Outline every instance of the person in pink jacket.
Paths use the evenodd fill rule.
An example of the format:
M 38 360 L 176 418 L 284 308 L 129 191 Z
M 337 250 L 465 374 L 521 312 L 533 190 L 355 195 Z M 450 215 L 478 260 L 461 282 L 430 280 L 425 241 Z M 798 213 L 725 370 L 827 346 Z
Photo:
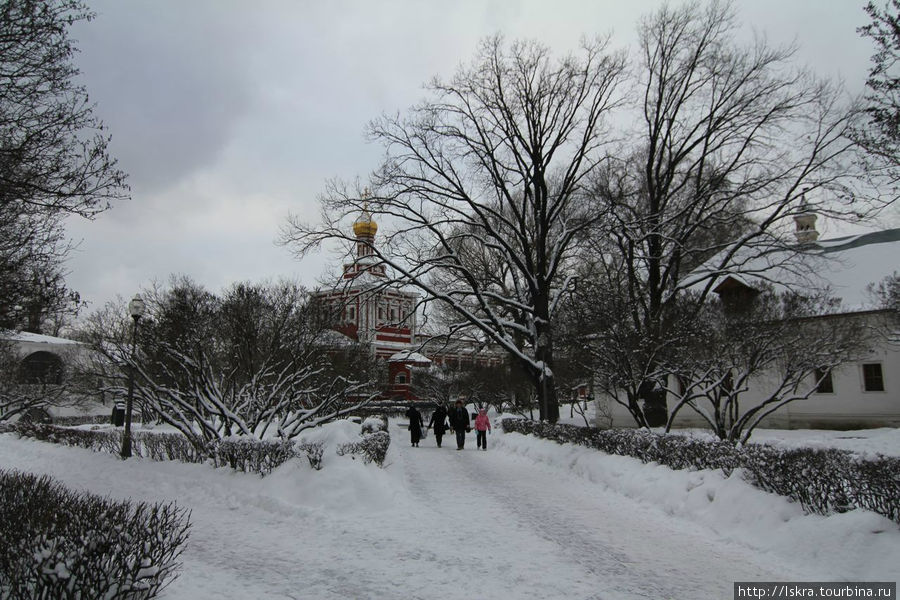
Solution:
M 475 427 L 477 434 L 477 446 L 483 450 L 487 450 L 487 434 L 491 429 L 491 425 L 485 409 L 480 409 L 475 419 Z

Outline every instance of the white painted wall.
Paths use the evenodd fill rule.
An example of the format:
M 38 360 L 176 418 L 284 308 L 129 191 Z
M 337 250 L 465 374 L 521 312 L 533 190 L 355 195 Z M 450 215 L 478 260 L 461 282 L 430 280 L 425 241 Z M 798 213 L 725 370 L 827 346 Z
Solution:
M 851 429 L 875 427 L 900 427 L 900 340 L 891 343 L 885 340 L 876 346 L 869 355 L 862 360 L 846 364 L 834 370 L 832 374 L 834 393 L 822 394 L 814 393 L 807 399 L 789 403 L 765 419 L 761 426 L 768 428 L 797 429 Z M 611 427 L 635 427 L 634 420 L 624 406 L 608 396 L 603 395 L 597 397 L 597 426 L 605 427 L 611 420 L 602 416 L 607 410 L 612 419 Z M 862 363 L 881 363 L 885 391 L 864 391 Z M 674 423 L 675 427 L 708 427 L 706 421 L 690 408 L 684 407 L 679 412 Z M 756 384 L 741 396 L 741 406 L 753 407 L 763 396 L 767 381 L 763 377 L 756 379 Z M 669 399 L 670 411 L 675 401 Z

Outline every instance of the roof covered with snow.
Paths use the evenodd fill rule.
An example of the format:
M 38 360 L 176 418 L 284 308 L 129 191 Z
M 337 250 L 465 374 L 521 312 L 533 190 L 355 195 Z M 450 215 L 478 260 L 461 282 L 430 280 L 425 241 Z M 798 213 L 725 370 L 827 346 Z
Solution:
M 854 311 L 877 308 L 875 300 L 868 291 L 869 286 L 880 282 L 900 270 L 900 228 L 811 242 L 805 245 L 742 259 L 739 251 L 733 262 L 740 265 L 732 271 L 719 272 L 714 275 L 714 289 L 721 285 L 738 283 L 753 288 L 769 282 L 777 289 L 809 290 L 830 290 L 831 294 L 841 300 L 843 310 Z M 695 280 L 706 279 L 716 270 L 718 256 L 695 271 L 690 278 Z M 702 283 L 693 283 L 689 287 L 698 288 Z
M 7 331 L 0 331 L 0 338 L 16 342 L 38 343 L 52 345 L 79 345 L 80 342 L 64 338 L 26 332 Z
M 405 351 L 398 352 L 389 357 L 389 362 L 398 362 L 414 364 L 430 364 L 432 361 L 420 353 L 409 350 L 403 350 Z

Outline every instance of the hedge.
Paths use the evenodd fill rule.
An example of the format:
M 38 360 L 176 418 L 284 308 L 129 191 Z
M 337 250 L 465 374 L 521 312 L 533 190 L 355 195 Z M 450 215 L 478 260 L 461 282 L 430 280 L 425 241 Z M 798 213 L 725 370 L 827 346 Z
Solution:
M 52 418 L 52 424 L 59 426 L 65 426 L 72 427 L 81 425 L 96 424 L 111 424 L 111 414 L 90 414 L 88 415 L 58 416 Z M 142 418 L 141 412 L 134 412 L 132 418 L 134 422 L 140 422 Z
M 263 441 L 236 437 L 210 442 L 198 450 L 184 435 L 176 433 L 141 432 L 132 432 L 132 449 L 133 455 L 154 460 L 174 460 L 190 463 L 209 462 L 217 467 L 226 466 L 247 473 L 254 473 L 264 476 L 288 460 L 297 456 L 305 456 L 313 468 L 321 469 L 324 449 L 321 443 L 297 443 L 290 441 Z M 115 454 L 121 451 L 122 431 L 109 429 L 95 430 L 73 429 L 35 423 L 18 423 L 9 429 L 24 437 Z M 338 449 L 338 455 L 351 454 L 361 455 L 366 463 L 373 461 L 382 466 L 391 438 L 385 430 L 365 436 L 359 443 L 347 444 Z M 371 437 L 380 436 L 374 440 L 366 441 Z
M 390 435 L 385 429 L 374 433 L 363 436 L 363 439 L 357 442 L 342 444 L 337 448 L 337 454 L 341 456 L 348 455 L 361 455 L 365 464 L 375 462 L 379 467 L 383 465 L 390 442 Z
M 861 508 L 876 512 L 900 523 L 900 458 L 880 456 L 874 459 L 864 459 L 848 451 L 836 449 L 783 448 L 749 443 L 740 448 L 726 442 L 703 440 L 670 434 L 659 434 L 642 430 L 620 429 L 607 430 L 569 425 L 557 425 L 520 419 L 503 419 L 503 431 L 529 434 L 563 443 L 573 443 L 597 449 L 607 453 L 638 458 L 644 463 L 656 462 L 674 469 L 720 469 L 727 475 L 741 467 L 748 482 L 761 489 L 788 497 L 798 502 L 809 512 L 827 514 Z
M 288 460 L 299 455 L 292 441 L 262 441 L 250 438 L 244 439 L 233 437 L 208 444 L 205 453 L 216 467 L 229 466 L 233 469 L 248 473 L 255 473 L 264 476 L 270 473 L 276 468 Z
M 189 532 L 189 514 L 172 503 L 160 504 L 121 502 L 87 493 L 71 491 L 47 476 L 39 477 L 26 473 L 0 471 L 0 567 L 0 599 L 139 599 L 152 598 L 177 576 L 178 560 Z

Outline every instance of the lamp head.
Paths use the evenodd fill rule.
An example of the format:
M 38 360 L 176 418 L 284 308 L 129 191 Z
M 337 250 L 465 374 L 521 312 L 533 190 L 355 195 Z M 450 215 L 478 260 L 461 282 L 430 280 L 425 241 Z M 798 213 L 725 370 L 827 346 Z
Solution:
M 136 320 L 140 319 L 145 313 L 146 305 L 140 294 L 136 294 L 132 300 L 130 301 L 128 306 L 129 312 L 132 318 Z

